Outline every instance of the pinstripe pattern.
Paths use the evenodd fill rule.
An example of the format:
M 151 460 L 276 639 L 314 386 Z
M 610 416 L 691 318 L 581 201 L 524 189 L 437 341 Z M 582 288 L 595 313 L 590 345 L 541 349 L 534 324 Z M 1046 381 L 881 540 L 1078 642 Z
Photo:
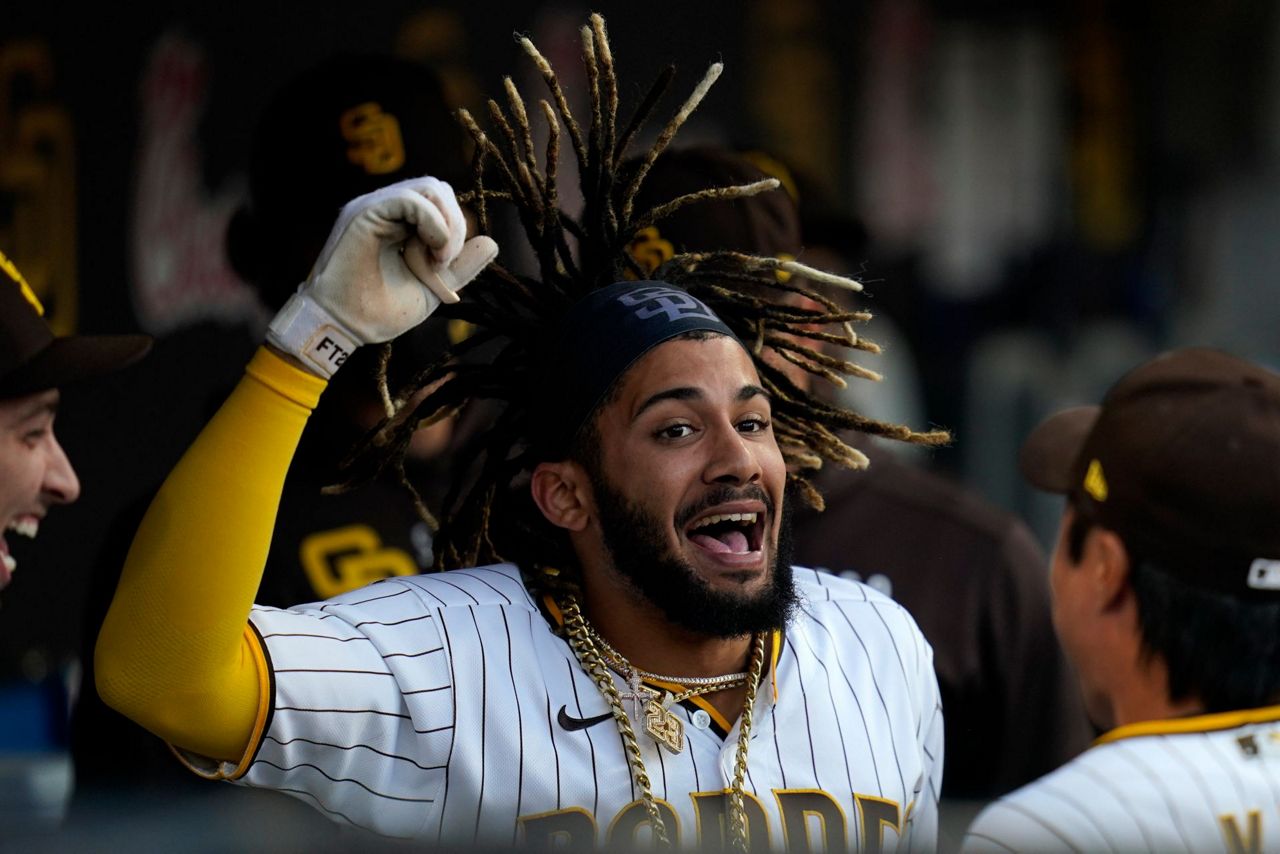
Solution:
M 252 618 L 267 647 L 276 678 L 272 721 L 244 783 L 290 791 L 335 818 L 394 837 L 505 844 L 566 828 L 592 826 L 596 844 L 607 846 L 612 823 L 637 797 L 614 722 L 567 730 L 556 719 L 562 707 L 570 718 L 588 719 L 608 713 L 607 703 L 530 599 L 515 567 L 497 566 L 382 581 L 327 602 L 288 610 L 256 609 Z M 841 820 L 851 851 L 862 843 L 855 795 L 893 802 L 898 812 L 884 829 L 885 846 L 931 850 L 936 834 L 936 798 L 941 772 L 942 724 L 930 651 L 901 607 L 858 584 L 797 569 L 797 583 L 805 603 L 787 630 L 777 673 L 778 703 L 767 683 L 759 694 L 746 786 L 764 810 L 770 843 L 804 845 L 805 821 L 784 827 L 786 816 L 826 809 L 830 833 Z M 723 790 L 731 781 L 737 728 L 726 738 L 694 725 L 690 708 L 676 707 L 686 726 L 686 749 L 679 755 L 662 754 L 647 737 L 640 740 L 656 794 L 674 809 L 682 846 L 698 846 L 699 820 L 691 792 Z M 633 808 L 613 830 L 631 840 Z
M 1183 852 L 1280 850 L 1280 724 L 1255 723 L 1214 731 L 1140 735 L 1098 745 L 1056 771 L 985 808 L 970 828 L 962 849 L 967 852 L 1036 851 L 1142 851 Z M 1254 820 L 1260 835 L 1253 838 Z

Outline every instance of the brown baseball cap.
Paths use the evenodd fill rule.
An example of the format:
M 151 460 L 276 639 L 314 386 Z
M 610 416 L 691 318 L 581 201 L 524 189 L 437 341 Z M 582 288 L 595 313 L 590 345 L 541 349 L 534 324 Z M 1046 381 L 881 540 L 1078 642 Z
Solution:
M 1101 405 L 1069 409 L 1051 416 L 1032 432 L 1020 450 L 1019 469 L 1029 482 L 1045 491 L 1071 495 L 1078 509 L 1121 536 L 1129 548 L 1191 584 L 1248 598 L 1280 597 L 1280 374 L 1217 350 L 1192 347 L 1165 353 L 1130 371 L 1109 390 Z
M 55 337 L 43 318 L 43 309 L 34 292 L 10 260 L 0 252 L 0 399 L 18 397 L 101 375 L 126 366 L 141 358 L 151 346 L 151 338 L 142 335 Z

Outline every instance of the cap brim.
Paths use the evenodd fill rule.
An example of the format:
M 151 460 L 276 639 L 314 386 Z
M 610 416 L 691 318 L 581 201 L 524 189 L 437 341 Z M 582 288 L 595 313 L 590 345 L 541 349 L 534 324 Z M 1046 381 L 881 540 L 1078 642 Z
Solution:
M 37 392 L 97 377 L 125 367 L 141 359 L 151 347 L 152 339 L 144 335 L 122 335 L 118 336 L 73 336 L 57 338 L 35 356 L 12 372 L 10 376 L 0 381 L 0 396 L 10 397 Z
M 1100 410 L 1099 406 L 1086 406 L 1064 410 L 1048 418 L 1035 428 L 1024 442 L 1019 452 L 1018 467 L 1024 478 L 1034 486 L 1045 491 L 1063 494 L 1070 492 L 1075 486 L 1072 475 L 1075 463 L 1087 437 L 1095 424 Z

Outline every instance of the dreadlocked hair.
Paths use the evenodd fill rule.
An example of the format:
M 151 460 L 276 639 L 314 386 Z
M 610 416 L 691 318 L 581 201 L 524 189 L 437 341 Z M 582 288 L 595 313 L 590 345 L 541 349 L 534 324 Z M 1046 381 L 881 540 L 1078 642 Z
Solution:
M 767 353 L 841 387 L 849 376 L 877 380 L 877 373 L 830 353 L 830 346 L 876 354 L 880 348 L 856 334 L 853 324 L 869 319 L 868 313 L 848 310 L 818 289 L 822 285 L 857 292 L 859 282 L 790 260 L 726 251 L 677 254 L 653 270 L 644 270 L 626 249 L 638 231 L 689 205 L 777 190 L 777 179 L 691 192 L 648 209 L 636 209 L 637 194 L 648 172 L 719 77 L 723 65 L 715 63 L 630 168 L 622 168 L 632 142 L 640 135 L 674 78 L 674 66 L 664 69 L 623 125 L 619 121 L 618 81 L 603 19 L 594 14 L 580 32 L 591 114 L 580 124 L 550 63 L 527 37 L 517 40 L 539 71 L 549 93 L 532 112 L 546 125 L 547 141 L 540 163 L 526 101 L 510 78 L 504 79 L 505 103 L 488 100 L 490 133 L 464 108 L 457 115 L 475 143 L 472 187 L 457 197 L 475 213 L 481 233 L 491 230 L 491 204 L 500 203 L 512 207 L 537 259 L 537 275 L 524 275 L 495 262 L 466 290 L 462 302 L 439 310 L 474 326 L 474 333 L 392 395 L 383 370 L 378 377 L 388 416 L 361 441 L 344 463 L 345 489 L 370 480 L 388 467 L 397 472 L 424 517 L 435 524 L 413 485 L 404 476 L 403 457 L 413 432 L 478 401 L 487 401 L 497 409 L 492 422 L 461 455 L 472 467 L 456 476 L 445 499 L 436 550 L 437 569 L 509 560 L 522 567 L 535 586 L 551 591 L 576 587 L 575 560 L 566 537 L 543 518 L 529 495 L 528 478 L 537 463 L 582 451 L 579 447 L 552 450 L 537 439 L 558 416 L 546 404 L 545 358 L 560 317 L 585 294 L 625 278 L 654 279 L 682 288 L 709 306 L 746 345 L 771 400 L 775 433 L 792 482 L 806 502 L 821 510 L 824 501 L 809 481 L 825 461 L 852 468 L 866 466 L 866 457 L 839 436 L 847 429 L 915 444 L 936 445 L 950 441 L 945 430 L 921 432 L 871 419 L 819 399 L 790 380 Z M 559 151 L 566 136 L 574 157 L 584 208 L 579 218 L 560 209 L 557 192 Z M 806 296 L 817 309 L 785 304 L 789 295 Z M 407 403 L 428 385 L 434 388 L 413 406 Z

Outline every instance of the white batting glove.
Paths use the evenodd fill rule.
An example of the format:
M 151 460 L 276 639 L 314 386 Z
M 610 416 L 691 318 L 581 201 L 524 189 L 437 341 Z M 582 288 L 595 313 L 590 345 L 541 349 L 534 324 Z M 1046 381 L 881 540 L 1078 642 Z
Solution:
M 295 357 L 320 376 L 329 377 L 359 345 L 388 341 L 423 322 L 442 302 L 458 302 L 458 292 L 498 255 L 495 241 L 482 235 L 465 242 L 466 222 L 449 184 L 429 176 L 400 182 L 352 200 L 343 209 L 308 278 L 275 317 L 268 330 L 267 341 Z

